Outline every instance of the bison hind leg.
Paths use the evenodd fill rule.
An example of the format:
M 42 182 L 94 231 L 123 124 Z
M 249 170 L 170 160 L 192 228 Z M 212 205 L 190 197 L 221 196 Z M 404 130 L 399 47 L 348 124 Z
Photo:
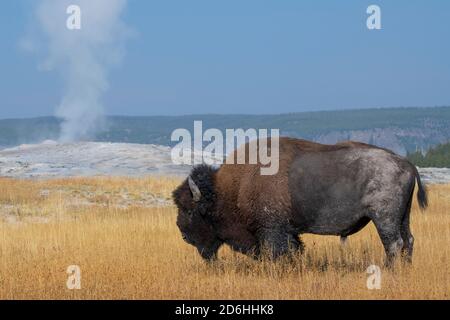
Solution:
M 373 208 L 378 207 L 378 214 L 372 215 L 372 220 L 375 225 L 385 249 L 387 258 L 386 263 L 387 267 L 392 267 L 395 259 L 400 256 L 407 261 L 411 261 L 412 257 L 413 245 L 414 240 L 409 227 L 409 220 L 415 180 L 411 180 L 407 186 L 403 188 L 405 190 L 394 199 L 382 206 L 378 205 Z M 395 191 L 391 193 L 395 195 Z
M 411 232 L 410 227 L 410 215 L 413 193 L 411 193 L 411 196 L 406 207 L 405 213 L 402 219 L 401 226 L 401 236 L 403 241 L 402 256 L 405 262 L 411 263 L 412 261 L 413 248 L 414 242 L 414 238 Z
M 376 227 L 385 250 L 386 256 L 386 263 L 385 263 L 388 268 L 392 267 L 395 259 L 399 254 L 403 248 L 404 242 L 401 236 L 400 227 L 399 223 L 388 220 L 373 220 Z

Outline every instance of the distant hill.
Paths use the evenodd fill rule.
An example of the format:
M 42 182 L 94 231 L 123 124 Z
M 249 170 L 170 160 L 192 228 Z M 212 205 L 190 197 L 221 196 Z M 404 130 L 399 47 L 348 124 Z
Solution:
M 446 168 L 450 168 L 450 142 L 445 144 L 441 144 L 431 148 L 427 151 L 425 155 L 419 151 L 412 153 L 408 154 L 408 159 L 416 165 L 420 167 L 427 167 Z
M 217 128 L 223 130 L 227 128 L 279 128 L 281 135 L 307 139 L 325 143 L 333 143 L 344 140 L 356 140 L 383 146 L 403 155 L 420 150 L 426 150 L 433 146 L 450 140 L 450 107 L 432 107 L 428 108 L 390 108 L 332 111 L 308 112 L 273 115 L 213 115 L 161 116 L 135 117 L 113 116 L 105 118 L 106 126 L 89 140 L 101 142 L 126 142 L 150 144 L 173 145 L 170 139 L 172 131 L 177 128 L 184 128 L 192 130 L 194 120 L 203 120 L 204 131 L 208 128 Z M 36 143 L 48 139 L 56 140 L 59 136 L 61 119 L 53 117 L 44 117 L 29 119 L 12 119 L 0 120 L 0 146 L 13 146 L 24 143 Z

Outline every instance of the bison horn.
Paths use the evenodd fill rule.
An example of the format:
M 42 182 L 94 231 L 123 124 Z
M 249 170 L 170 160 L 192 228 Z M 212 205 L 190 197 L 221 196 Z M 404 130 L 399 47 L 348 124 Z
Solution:
M 193 196 L 193 200 L 196 202 L 198 202 L 199 201 L 201 197 L 201 193 L 198 187 L 190 176 L 188 178 L 188 183 Z

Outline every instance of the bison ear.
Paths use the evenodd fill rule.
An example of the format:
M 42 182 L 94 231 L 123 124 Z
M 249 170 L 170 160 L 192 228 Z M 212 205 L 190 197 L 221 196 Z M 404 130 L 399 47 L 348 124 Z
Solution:
M 188 182 L 190 190 L 192 194 L 194 202 L 196 202 L 200 201 L 201 197 L 201 193 L 200 190 L 194 181 L 191 177 L 190 175 L 188 178 Z

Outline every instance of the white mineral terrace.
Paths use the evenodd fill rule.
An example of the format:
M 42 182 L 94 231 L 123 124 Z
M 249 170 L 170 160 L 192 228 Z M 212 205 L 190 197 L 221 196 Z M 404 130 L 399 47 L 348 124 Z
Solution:
M 108 175 L 117 176 L 171 175 L 186 176 L 192 167 L 188 165 L 178 165 L 173 163 L 171 157 L 171 150 L 168 146 L 137 144 L 90 142 L 64 143 L 58 143 L 54 141 L 46 141 L 40 144 L 26 145 L 0 150 L 0 176 L 20 178 L 41 178 Z M 425 183 L 450 183 L 450 168 L 418 168 Z M 202 154 L 195 152 L 194 157 L 199 158 Z M 219 160 L 209 154 L 209 159 Z

